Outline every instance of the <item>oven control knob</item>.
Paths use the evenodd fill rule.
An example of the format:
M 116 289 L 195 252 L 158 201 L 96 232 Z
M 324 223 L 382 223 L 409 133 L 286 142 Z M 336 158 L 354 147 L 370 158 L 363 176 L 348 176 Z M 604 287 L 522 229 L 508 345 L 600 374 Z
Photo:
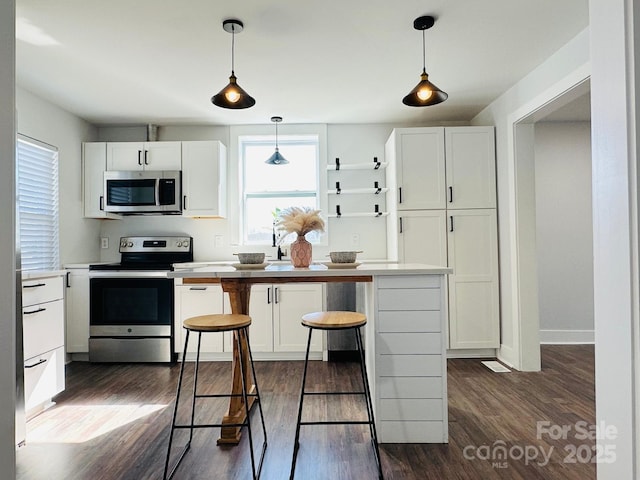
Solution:
M 177 247 L 181 247 L 183 245 L 181 241 L 177 241 L 176 244 Z
M 120 247 L 122 248 L 126 247 L 127 244 L 126 241 L 124 241 L 120 243 Z
M 129 247 L 133 247 L 133 242 L 128 242 L 127 245 Z

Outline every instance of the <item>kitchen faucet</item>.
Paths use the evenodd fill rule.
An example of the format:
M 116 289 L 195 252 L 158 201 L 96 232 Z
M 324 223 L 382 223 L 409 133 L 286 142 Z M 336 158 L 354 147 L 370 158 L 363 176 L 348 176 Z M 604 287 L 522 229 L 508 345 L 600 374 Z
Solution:
M 286 251 L 283 252 L 280 245 L 277 245 L 277 258 L 279 261 L 283 259 L 286 255 Z M 273 227 L 272 236 L 272 247 L 276 247 L 276 242 L 277 234 L 276 236 L 275 226 Z

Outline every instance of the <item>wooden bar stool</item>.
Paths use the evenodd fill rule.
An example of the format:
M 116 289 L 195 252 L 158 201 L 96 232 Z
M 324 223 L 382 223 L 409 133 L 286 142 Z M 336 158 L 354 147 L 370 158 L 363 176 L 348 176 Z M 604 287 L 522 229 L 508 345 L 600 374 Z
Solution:
M 315 312 L 303 315 L 301 324 L 309 329 L 303 375 L 296 428 L 293 456 L 290 475 L 290 480 L 294 479 L 296 463 L 299 445 L 300 426 L 305 425 L 328 425 L 365 424 L 369 425 L 374 454 L 378 469 L 379 479 L 383 480 L 383 476 L 380 457 L 372 403 L 366 368 L 362 338 L 360 328 L 368 322 L 366 316 L 362 313 L 343 311 L 331 311 L 327 312 Z M 323 330 L 354 330 L 360 362 L 360 368 L 363 385 L 363 391 L 336 392 L 305 392 L 309 353 L 312 334 L 314 329 Z M 303 403 L 305 395 L 364 395 L 366 404 L 368 421 L 352 421 L 348 420 L 336 421 L 319 421 L 301 422 Z
M 190 447 L 194 428 L 247 427 L 253 477 L 254 480 L 259 478 L 267 445 L 267 436 L 262 408 L 251 351 L 248 340 L 248 328 L 251 324 L 251 319 L 248 315 L 236 314 L 214 314 L 194 317 L 184 320 L 183 326 L 186 330 L 186 334 L 173 415 L 163 478 L 166 480 L 172 477 Z M 255 393 L 248 393 L 245 376 L 241 374 L 242 380 L 242 394 L 197 394 L 197 387 L 199 362 L 202 333 L 221 332 L 233 331 L 237 344 L 241 372 L 245 371 L 243 349 L 243 342 L 246 346 L 255 387 Z M 243 423 L 194 424 L 196 399 L 203 398 L 238 397 L 242 397 L 245 411 L 245 419 Z M 198 332 L 198 337 L 190 420 L 189 424 L 176 424 L 177 411 L 180 398 L 190 332 Z M 263 430 L 264 439 L 259 463 L 257 468 L 255 463 L 251 425 L 249 397 L 253 397 L 258 406 Z M 177 461 L 168 475 L 170 455 L 174 432 L 177 429 L 190 429 L 189 440 L 181 452 Z

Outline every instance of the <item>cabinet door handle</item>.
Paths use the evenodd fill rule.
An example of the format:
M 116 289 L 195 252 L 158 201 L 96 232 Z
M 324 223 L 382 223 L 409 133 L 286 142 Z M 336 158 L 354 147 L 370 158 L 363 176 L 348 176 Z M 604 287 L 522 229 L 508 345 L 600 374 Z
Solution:
M 187 208 L 187 197 L 185 194 L 183 197 L 183 210 L 186 210 Z
M 399 233 L 403 233 L 403 218 L 401 217 L 399 217 Z
M 33 368 L 37 366 L 46 362 L 47 362 L 47 359 L 40 359 L 38 362 L 32 365 L 25 365 L 24 368 L 27 369 Z
M 190 289 L 188 290 L 195 291 L 206 291 L 207 289 L 207 287 L 190 287 Z
M 145 150 L 144 153 L 144 165 L 148 165 L 149 164 L 148 161 L 148 150 Z
M 453 187 L 451 186 L 448 187 L 449 193 L 449 203 L 453 203 Z
M 270 286 L 267 290 L 267 304 L 271 304 L 270 294 L 271 288 Z
M 70 282 L 70 273 L 71 272 L 67 271 L 66 276 L 66 287 L 69 288 L 71 287 Z
M 450 230 L 448 231 L 453 232 L 454 230 L 454 220 L 453 216 L 448 217 L 450 218 Z
M 277 304 L 278 304 L 278 289 L 276 286 L 274 289 L 274 303 Z
M 99 198 L 99 208 L 102 212 L 104 209 L 104 198 L 105 197 L 101 196 Z
M 41 307 L 36 310 L 27 312 L 25 310 L 24 315 L 29 315 L 39 313 L 47 310 L 46 309 Z
M 47 285 L 44 283 L 36 283 L 38 284 L 27 285 L 23 285 L 23 288 L 34 288 L 43 286 Z
M 403 202 L 402 197 L 402 187 L 400 187 L 398 188 L 399 192 L 399 203 L 402 203 Z
M 138 150 L 138 165 L 140 165 L 141 167 L 142 163 L 141 157 L 142 155 L 142 150 Z

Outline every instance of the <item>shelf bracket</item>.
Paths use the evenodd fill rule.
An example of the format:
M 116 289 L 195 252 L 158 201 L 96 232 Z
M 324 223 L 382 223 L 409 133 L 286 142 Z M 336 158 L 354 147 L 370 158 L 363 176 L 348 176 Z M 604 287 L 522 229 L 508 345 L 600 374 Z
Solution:
M 336 171 L 339 171 L 340 169 L 340 159 L 338 158 L 336 158 L 335 163 L 335 167 Z
M 340 205 L 336 205 L 336 212 L 337 218 L 340 218 L 341 216 L 341 210 Z
M 336 182 L 336 192 L 337 194 L 341 194 L 341 191 L 340 182 Z
M 374 188 L 376 189 L 375 194 L 379 194 L 381 191 L 381 187 L 379 187 L 379 183 L 380 182 L 376 181 L 374 183 Z
M 382 215 L 382 212 L 380 212 L 379 205 L 380 204 L 375 204 L 374 211 L 374 212 L 376 215 L 376 217 L 378 217 Z
M 374 164 L 374 169 L 377 170 L 380 168 L 381 164 L 381 162 L 379 162 L 377 157 L 373 157 Z

